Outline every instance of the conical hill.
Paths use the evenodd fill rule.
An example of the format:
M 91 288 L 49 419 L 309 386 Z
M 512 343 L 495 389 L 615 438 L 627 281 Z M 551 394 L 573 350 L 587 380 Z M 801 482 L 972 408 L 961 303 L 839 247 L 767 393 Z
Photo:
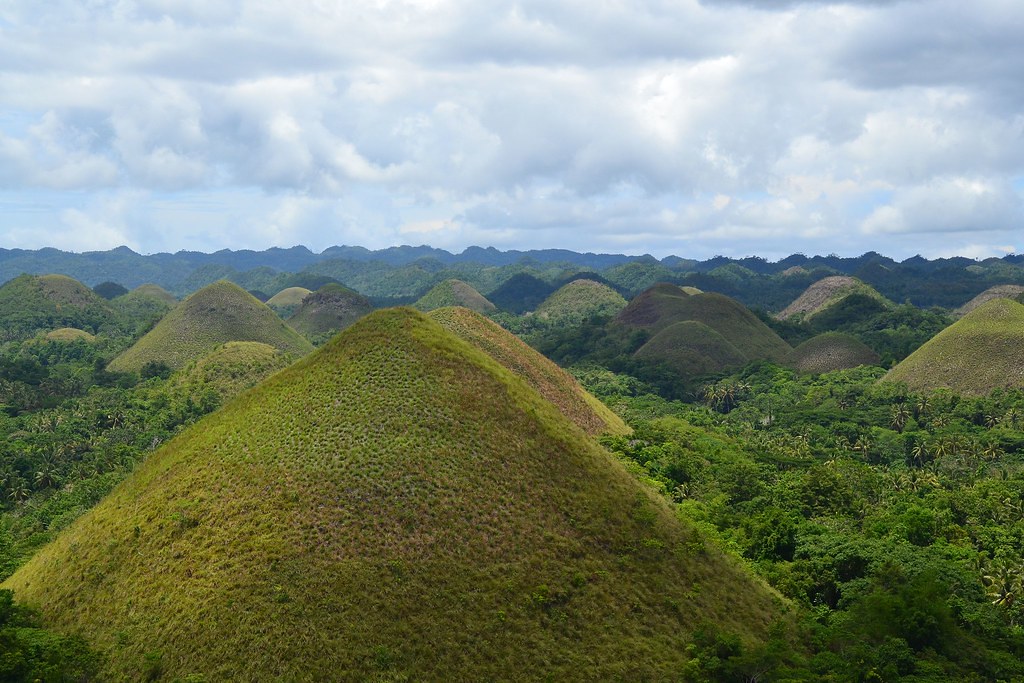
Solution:
M 604 284 L 587 279 L 577 279 L 564 285 L 549 296 L 535 311 L 535 316 L 560 325 L 577 325 L 595 316 L 610 317 L 615 315 L 627 305 L 626 300 L 616 291 Z
M 1024 294 L 1024 286 L 1009 284 L 1004 284 L 992 287 L 979 294 L 959 308 L 954 311 L 954 317 L 960 318 L 987 302 L 997 298 L 1017 299 L 1022 294 Z
M 314 292 L 304 287 L 286 287 L 266 301 L 266 304 L 283 318 L 287 318 L 293 315 L 307 296 Z
M 105 680 L 181 680 L 190 675 L 218 681 L 421 680 L 667 680 L 679 677 L 690 633 L 706 622 L 757 640 L 780 609 L 771 592 L 689 527 L 670 508 L 517 376 L 428 318 L 406 307 L 371 314 L 310 355 L 240 396 L 160 448 L 93 510 L 83 515 L 4 584 L 55 628 L 82 633 L 106 655 Z
M 882 380 L 904 382 L 911 390 L 927 390 L 947 387 L 962 395 L 983 395 L 998 387 L 1024 387 L 1024 305 L 1010 299 L 1001 298 L 988 301 L 942 331 L 893 368 Z
M 235 284 L 225 281 L 218 281 L 194 293 L 164 316 L 159 323 L 135 344 L 111 362 L 109 368 L 115 371 L 138 371 L 149 361 L 164 363 L 175 370 L 205 355 L 221 344 L 231 341 L 259 341 L 295 355 L 307 354 L 312 348 L 310 344 L 286 324 L 264 304 Z
M 413 304 L 416 309 L 426 312 L 441 308 L 454 306 L 467 308 L 480 313 L 485 313 L 496 310 L 496 306 L 469 284 L 457 279 L 447 279 L 436 285 Z
M 719 333 L 701 322 L 689 320 L 671 324 L 655 335 L 635 352 L 635 357 L 664 363 L 679 373 L 688 376 L 697 376 L 720 372 L 724 370 L 744 365 L 749 359 Z
M 523 379 L 542 396 L 556 406 L 567 417 L 588 434 L 626 434 L 631 431 L 622 419 L 582 387 L 571 375 L 510 332 L 476 312 L 460 307 L 447 307 L 432 311 L 429 315 L 447 330 L 486 353 L 506 368 Z
M 791 347 L 747 308 L 732 298 L 716 293 L 688 293 L 676 285 L 661 283 L 636 296 L 614 320 L 620 324 L 649 330 L 653 336 L 676 323 L 688 321 L 698 322 L 717 333 L 749 360 L 767 359 L 780 361 L 791 351 Z
M 115 321 L 116 315 L 107 301 L 80 282 L 64 275 L 51 275 L 35 276 L 25 274 L 8 281 L 0 289 L 0 341 L 29 338 L 37 333 L 63 327 L 73 327 L 94 334 Z
M 824 373 L 867 365 L 877 365 L 880 361 L 879 355 L 859 340 L 848 334 L 836 332 L 828 332 L 816 336 L 797 346 L 786 360 L 786 365 L 805 372 Z
M 781 320 L 792 319 L 809 320 L 826 310 L 841 303 L 845 299 L 853 295 L 860 295 L 876 301 L 883 307 L 889 307 L 893 304 L 868 284 L 850 276 L 830 276 L 813 283 L 795 300 L 775 317 Z
M 307 338 L 317 343 L 326 339 L 349 326 L 373 310 L 373 306 L 367 298 L 355 291 L 336 283 L 329 283 L 304 298 L 298 309 L 288 321 L 291 326 Z
M 158 285 L 152 284 L 144 284 L 123 295 L 114 298 L 110 303 L 115 310 L 140 333 L 148 330 L 169 311 L 179 303 L 175 297 Z

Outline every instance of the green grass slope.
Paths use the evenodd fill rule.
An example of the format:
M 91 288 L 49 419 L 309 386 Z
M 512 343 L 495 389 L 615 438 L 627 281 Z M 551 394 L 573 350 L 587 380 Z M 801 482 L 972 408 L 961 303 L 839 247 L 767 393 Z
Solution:
M 49 332 L 45 335 L 45 339 L 49 341 L 65 342 L 84 341 L 88 343 L 92 343 L 96 340 L 95 336 L 80 329 L 68 327 L 63 327 Z
M 496 306 L 488 300 L 469 284 L 457 279 L 447 279 L 432 288 L 412 305 L 418 310 L 426 312 L 441 308 L 454 306 L 467 308 L 480 313 L 485 313 L 496 310 Z
M 582 387 L 571 375 L 510 332 L 476 312 L 460 307 L 447 307 L 430 312 L 430 316 L 447 330 L 486 353 L 506 368 L 524 380 L 542 396 L 553 404 L 567 417 L 588 434 L 627 434 L 631 431 L 621 418 Z
M 668 507 L 533 389 L 484 353 L 410 308 L 374 312 L 324 347 L 245 393 L 156 451 L 112 494 L 68 528 L 4 584 L 60 631 L 79 631 L 106 655 L 104 680 L 174 680 L 193 675 L 212 681 L 431 680 L 677 680 L 692 630 L 706 621 L 758 639 L 780 609 L 772 593 L 699 536 Z
M 614 316 L 627 305 L 626 300 L 618 293 L 606 285 L 587 279 L 577 279 L 564 285 L 549 296 L 535 311 L 535 316 L 560 325 L 577 325 L 595 316 L 608 317 Z
M 655 335 L 634 353 L 635 357 L 664 363 L 681 374 L 689 377 L 709 374 L 744 365 L 749 359 L 731 343 L 715 330 L 700 322 L 689 320 L 670 325 Z
M 302 355 L 312 350 L 310 343 L 288 326 L 269 308 L 237 285 L 224 281 L 219 281 L 196 292 L 165 315 L 156 326 L 131 347 L 112 361 L 108 367 L 115 371 L 137 371 L 150 361 L 160 362 L 178 370 L 189 362 L 204 356 L 220 345 L 230 341 L 256 341 L 265 343 L 288 353 Z
M 791 351 L 791 347 L 743 305 L 731 298 L 717 293 L 689 293 L 675 285 L 660 283 L 635 298 L 614 318 L 617 324 L 649 330 L 654 335 L 676 323 L 690 321 L 701 323 L 721 335 L 724 339 L 749 360 L 766 359 L 780 361 Z
M 346 328 L 373 310 L 373 306 L 367 298 L 348 288 L 336 283 L 329 283 L 306 297 L 296 312 L 288 321 L 291 326 L 307 338 L 317 343 L 324 341 L 331 336 Z
M 955 318 L 960 318 L 987 302 L 997 298 L 1001 298 L 1016 299 L 1024 293 L 1024 286 L 1009 284 L 1005 284 L 992 287 L 979 294 L 959 308 L 955 310 L 953 314 Z
M 831 332 L 818 335 L 804 342 L 795 348 L 786 360 L 787 365 L 801 371 L 815 373 L 824 373 L 867 365 L 877 365 L 880 361 L 879 355 L 855 337 L 844 333 Z
M 294 360 L 292 356 L 268 344 L 249 341 L 233 341 L 220 346 L 207 355 L 190 364 L 177 373 L 174 378 L 176 384 L 186 388 L 194 397 L 201 397 L 205 391 L 211 391 L 223 402 L 254 386 L 273 373 L 287 366 Z
M 889 309 L 893 304 L 871 286 L 855 278 L 847 276 L 830 276 L 817 281 L 809 286 L 798 298 L 774 317 L 782 320 L 797 319 L 806 321 L 839 304 L 846 298 L 854 294 L 869 297 L 879 302 L 883 306 Z
M 29 338 L 40 332 L 63 327 L 74 327 L 95 334 L 102 328 L 115 322 L 116 315 L 106 300 L 78 281 L 64 275 L 46 275 L 42 276 L 22 275 L 5 283 L 0 289 L 0 341 Z
M 302 287 L 287 287 L 276 294 L 266 301 L 266 304 L 282 318 L 287 318 L 293 315 L 300 306 L 305 297 L 313 293 L 312 290 Z
M 942 331 L 893 368 L 881 381 L 903 382 L 913 390 L 927 390 L 947 387 L 962 395 L 983 395 L 998 387 L 1024 387 L 1024 305 L 1010 299 L 998 298 L 985 303 Z

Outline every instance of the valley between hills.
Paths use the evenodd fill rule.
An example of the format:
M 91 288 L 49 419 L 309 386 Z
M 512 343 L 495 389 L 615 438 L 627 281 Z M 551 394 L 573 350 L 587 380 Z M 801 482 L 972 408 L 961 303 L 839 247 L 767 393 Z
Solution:
M 320 253 L 294 249 L 141 255 L 126 249 L 84 253 L 0 250 L 0 680 L 25 681 L 802 681 L 1024 681 L 1024 437 L 1024 257 L 895 261 L 882 255 L 692 260 L 546 250 L 514 252 L 472 248 L 458 255 L 428 247 L 332 248 Z

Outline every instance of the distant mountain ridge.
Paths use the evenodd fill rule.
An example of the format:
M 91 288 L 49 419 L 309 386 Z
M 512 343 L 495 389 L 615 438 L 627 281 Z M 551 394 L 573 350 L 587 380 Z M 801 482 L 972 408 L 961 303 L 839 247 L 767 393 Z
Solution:
M 701 261 L 674 256 L 658 259 L 649 255 L 581 253 L 564 249 L 500 250 L 493 247 L 468 247 L 458 254 L 431 246 L 397 246 L 378 250 L 342 245 L 316 253 L 303 246 L 262 250 L 222 250 L 211 253 L 187 251 L 141 255 L 125 246 L 110 250 L 75 253 L 49 248 L 34 250 L 0 248 L 0 285 L 23 273 L 39 275 L 54 273 L 68 275 L 90 286 L 110 280 L 130 289 L 151 281 L 181 298 L 221 278 L 270 296 L 287 287 L 302 286 L 313 290 L 334 279 L 370 298 L 378 306 L 412 302 L 444 279 L 462 279 L 503 309 L 504 283 L 518 275 L 527 275 L 555 286 L 505 310 L 529 310 L 562 284 L 587 270 L 627 296 L 634 295 L 660 281 L 726 294 L 753 308 L 781 310 L 810 285 L 825 277 L 839 275 L 855 277 L 895 302 L 909 301 L 915 305 L 957 308 L 993 285 L 1024 284 L 1024 254 L 978 260 L 961 257 L 930 260 L 917 256 L 899 262 L 873 251 L 854 257 L 792 255 L 774 262 L 759 257 L 731 258 L 719 256 Z

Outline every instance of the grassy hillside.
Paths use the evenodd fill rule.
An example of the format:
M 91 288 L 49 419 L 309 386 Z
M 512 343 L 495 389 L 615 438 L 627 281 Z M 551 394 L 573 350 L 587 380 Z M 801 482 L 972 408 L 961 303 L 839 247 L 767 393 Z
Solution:
M 492 680 L 513 677 L 558 680 L 662 680 L 678 678 L 691 634 L 702 623 L 738 630 L 745 638 L 761 638 L 780 607 L 771 593 L 700 536 L 529 386 L 482 352 L 410 309 L 393 309 L 369 315 L 314 354 L 267 380 L 162 447 L 96 508 L 77 521 L 5 583 L 58 630 L 81 632 L 106 654 L 106 680 L 165 680 L 200 674 L 207 680 Z
M 535 315 L 556 324 L 567 325 L 577 325 L 595 316 L 606 317 L 614 316 L 627 305 L 626 299 L 606 285 L 587 279 L 577 279 L 563 286 L 549 296 L 535 311 Z
M 749 360 L 766 359 L 781 361 L 790 351 L 790 346 L 755 316 L 751 311 L 735 300 L 717 293 L 689 293 L 674 285 L 662 283 L 651 288 L 632 300 L 615 319 L 618 324 L 650 330 L 653 336 L 676 323 L 690 321 L 701 323 L 717 333 Z
M 792 303 L 775 316 L 781 320 L 795 319 L 800 320 L 809 320 L 842 302 L 846 298 L 854 294 L 869 297 L 886 307 L 893 305 L 873 288 L 856 278 L 845 276 L 831 276 L 819 280 L 811 285 Z
M 40 276 L 22 275 L 7 282 L 0 289 L 0 341 L 30 338 L 38 332 L 64 327 L 74 327 L 94 334 L 115 321 L 116 317 L 108 302 L 80 282 L 62 275 L 46 275 Z
M 470 285 L 458 279 L 447 279 L 436 285 L 414 303 L 414 307 L 425 312 L 445 307 L 457 306 L 467 308 L 481 313 L 485 313 L 496 309 L 495 305 L 489 301 Z
M 192 295 L 172 310 L 151 330 L 135 344 L 111 362 L 109 368 L 115 371 L 138 371 L 149 361 L 162 363 L 176 369 L 207 354 L 218 346 L 230 341 L 260 341 L 292 354 L 301 355 L 310 351 L 312 345 L 284 323 L 265 305 L 234 284 L 221 281 L 208 286 Z
M 992 300 L 975 309 L 941 332 L 896 366 L 882 380 L 902 382 L 915 391 L 947 387 L 958 393 L 968 395 L 983 395 L 998 387 L 1024 387 L 1024 305 L 1008 299 L 1001 298 Z
M 330 283 L 304 298 L 299 308 L 288 321 L 293 328 L 315 343 L 321 342 L 352 324 L 373 310 L 373 306 L 367 298 L 358 293 L 339 284 Z
M 312 290 L 302 287 L 287 287 L 276 294 L 266 301 L 266 304 L 282 318 L 287 318 L 293 315 L 300 306 L 305 297 L 312 294 Z
M 1006 284 L 992 287 L 979 294 L 962 306 L 954 311 L 954 317 L 960 318 L 987 302 L 997 298 L 1002 298 L 1015 299 L 1024 293 L 1024 286 L 1018 285 Z
M 831 332 L 818 335 L 797 346 L 786 360 L 786 364 L 801 371 L 816 373 L 822 373 L 868 365 L 877 365 L 880 361 L 879 355 L 853 336 L 843 333 Z
M 208 354 L 182 369 L 174 378 L 175 383 L 188 389 L 194 396 L 201 396 L 206 391 L 212 391 L 222 402 L 257 384 L 274 372 L 287 366 L 293 360 L 291 356 L 268 344 L 250 341 L 232 341 L 218 347 Z
M 451 307 L 434 310 L 429 316 L 447 330 L 488 354 L 511 372 L 523 379 L 542 396 L 556 406 L 567 417 L 589 434 L 628 434 L 630 430 L 619 417 L 579 385 L 575 378 L 511 333 L 479 314 L 464 308 Z
M 700 322 L 690 320 L 672 324 L 655 335 L 639 349 L 635 353 L 635 357 L 664 363 L 682 375 L 689 377 L 709 374 L 744 365 L 749 359 L 731 343 L 715 330 Z

